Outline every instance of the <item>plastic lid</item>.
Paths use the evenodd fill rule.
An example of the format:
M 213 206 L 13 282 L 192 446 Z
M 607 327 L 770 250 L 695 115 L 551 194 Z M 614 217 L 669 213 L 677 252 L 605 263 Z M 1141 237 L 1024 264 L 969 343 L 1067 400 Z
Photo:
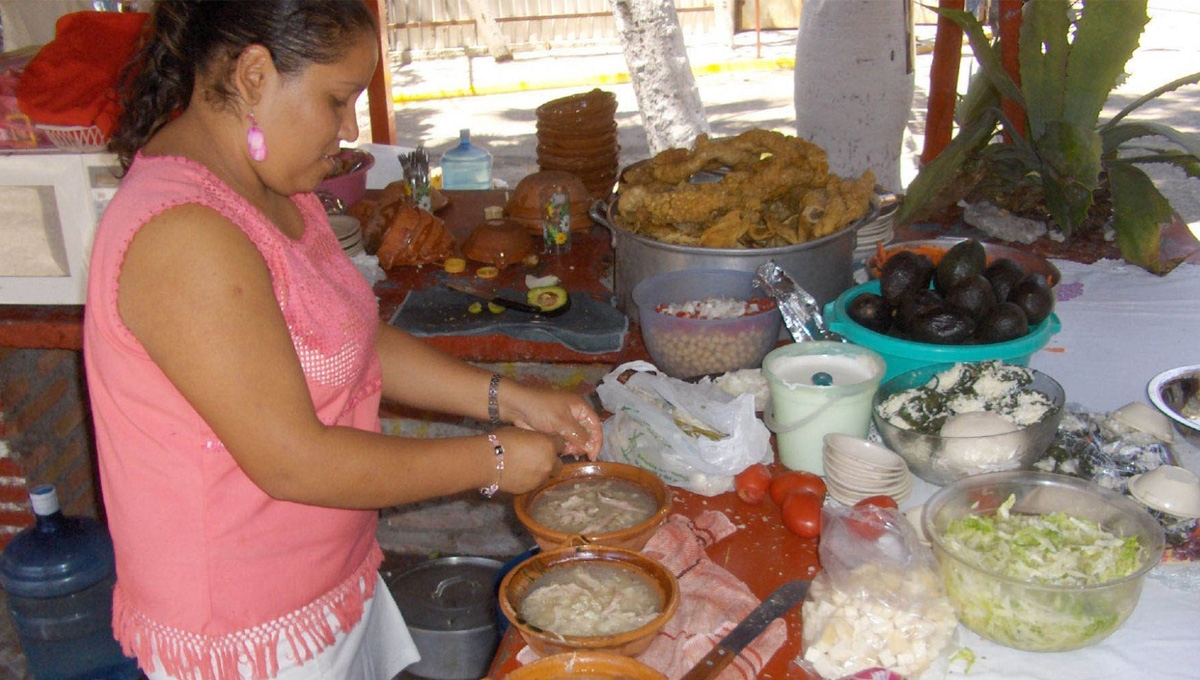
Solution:
M 36 515 L 45 516 L 52 515 L 60 510 L 60 503 L 54 486 L 50 484 L 42 484 L 34 487 L 30 490 L 30 498 L 33 511 Z
M 470 144 L 470 129 L 460 129 L 460 143 L 464 145 Z
M 407 623 L 411 628 L 432 631 L 462 631 L 495 626 L 496 592 L 496 575 L 503 564 L 496 560 L 477 557 L 446 557 L 427 561 L 398 575 L 390 581 L 389 586 Z
M 105 527 L 97 520 L 86 517 L 63 517 L 53 520 L 41 520 L 37 526 L 24 529 L 13 538 L 0 556 L 0 586 L 12 596 L 34 598 L 48 598 L 71 594 L 90 587 L 114 573 L 115 563 L 111 539 Z M 57 511 L 58 503 L 54 487 L 50 486 L 48 493 L 40 486 L 31 491 L 31 500 L 42 497 L 34 503 L 44 503 L 49 496 Z

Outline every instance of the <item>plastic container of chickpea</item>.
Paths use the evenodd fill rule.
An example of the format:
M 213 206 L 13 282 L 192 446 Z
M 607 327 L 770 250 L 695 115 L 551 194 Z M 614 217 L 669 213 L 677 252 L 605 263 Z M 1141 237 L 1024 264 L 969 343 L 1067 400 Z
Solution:
M 653 362 L 662 372 L 672 377 L 686 379 L 706 375 L 716 375 L 736 370 L 761 367 L 762 360 L 779 340 L 782 318 L 773 300 L 755 285 L 753 272 L 719 269 L 694 269 L 663 273 L 640 281 L 631 295 L 636 306 L 643 340 Z

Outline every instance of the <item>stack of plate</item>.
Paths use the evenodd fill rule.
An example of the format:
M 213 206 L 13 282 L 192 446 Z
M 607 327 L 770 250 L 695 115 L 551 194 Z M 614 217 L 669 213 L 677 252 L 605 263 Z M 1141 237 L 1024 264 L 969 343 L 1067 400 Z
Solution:
M 365 252 L 362 235 L 361 225 L 358 219 L 352 216 L 344 214 L 332 214 L 328 216 L 335 235 L 344 252 L 351 257 Z
M 867 440 L 843 434 L 834 433 L 826 436 L 823 451 L 823 461 L 828 493 L 843 504 L 851 505 L 869 496 L 880 495 L 890 496 L 899 504 L 906 500 L 912 491 L 913 479 L 903 458 L 891 450 Z
M 600 199 L 608 198 L 612 191 L 618 170 L 619 148 L 615 115 L 617 104 L 615 94 L 598 89 L 553 100 L 537 107 L 537 159 L 540 170 L 569 172 L 581 180 L 593 198 Z
M 878 211 L 877 218 L 859 227 L 856 233 L 855 247 L 852 260 L 857 264 L 865 262 L 876 251 L 879 244 L 886 245 L 891 242 L 894 235 L 894 219 L 899 206 L 899 202 L 894 194 L 884 193 L 877 186 L 877 192 L 872 198 L 872 208 Z

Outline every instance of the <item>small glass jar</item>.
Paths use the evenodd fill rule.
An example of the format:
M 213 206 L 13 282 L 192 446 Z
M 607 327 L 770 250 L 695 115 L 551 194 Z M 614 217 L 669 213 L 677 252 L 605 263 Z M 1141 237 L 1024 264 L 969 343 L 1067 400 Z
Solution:
M 542 219 L 543 251 L 547 253 L 558 253 L 569 252 L 571 245 L 571 206 L 569 189 L 565 184 L 554 182 L 546 185 L 539 192 Z

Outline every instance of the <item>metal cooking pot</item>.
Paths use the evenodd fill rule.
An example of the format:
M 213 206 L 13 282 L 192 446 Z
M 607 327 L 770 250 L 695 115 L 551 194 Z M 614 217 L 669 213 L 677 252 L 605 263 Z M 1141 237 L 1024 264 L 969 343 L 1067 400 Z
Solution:
M 621 226 L 616 211 L 615 197 L 595 202 L 590 213 L 592 218 L 611 232 L 615 258 L 614 287 L 619 308 L 636 323 L 637 311 L 632 299 L 632 290 L 641 281 L 664 272 L 705 268 L 728 269 L 754 272 L 764 261 L 773 260 L 823 306 L 852 285 L 853 257 L 857 227 L 870 222 L 876 216 L 874 211 L 843 229 L 827 236 L 800 244 L 767 248 L 711 248 L 665 243 L 632 232 Z
M 485 675 L 499 642 L 499 632 L 496 615 L 496 576 L 503 564 L 496 560 L 479 557 L 447 557 L 426 561 L 388 580 L 389 589 L 395 598 L 421 657 L 420 661 L 405 670 L 413 675 L 434 680 L 475 680 Z

